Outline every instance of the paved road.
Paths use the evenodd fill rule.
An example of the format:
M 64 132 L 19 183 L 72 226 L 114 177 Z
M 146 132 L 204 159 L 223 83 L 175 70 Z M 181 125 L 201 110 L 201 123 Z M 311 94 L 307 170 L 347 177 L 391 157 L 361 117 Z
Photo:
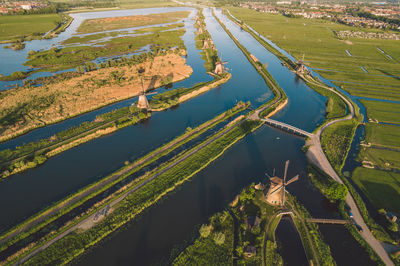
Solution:
M 352 119 L 354 116 L 354 108 L 351 102 L 341 94 L 335 90 L 331 88 L 324 86 L 324 88 L 329 90 L 333 92 L 343 99 L 346 103 L 350 110 L 349 115 L 343 118 L 331 121 L 327 123 L 318 130 L 315 134 L 307 143 L 310 147 L 307 152 L 307 157 L 316 165 L 330 176 L 336 181 L 343 184 L 343 182 L 331 165 L 325 155 L 322 149 L 320 141 L 321 135 L 324 130 L 329 126 L 335 123 L 343 121 Z M 383 247 L 381 242 L 376 239 L 373 235 L 364 221 L 362 216 L 351 194 L 349 192 L 346 197 L 346 202 L 350 207 L 353 214 L 353 220 L 363 229 L 359 233 L 386 265 L 394 266 L 394 264 L 391 260 L 388 254 Z M 321 86 L 322 85 L 312 82 L 313 84 Z

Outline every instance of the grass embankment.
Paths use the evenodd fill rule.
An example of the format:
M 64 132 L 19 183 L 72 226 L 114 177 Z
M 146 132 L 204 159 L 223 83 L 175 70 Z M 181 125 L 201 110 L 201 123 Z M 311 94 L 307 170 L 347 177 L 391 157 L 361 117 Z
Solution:
M 142 26 L 158 24 L 177 22 L 179 20 L 186 18 L 191 13 L 188 11 L 178 11 L 174 12 L 159 13 L 146 15 L 140 15 L 117 17 L 104 18 L 92 19 L 87 19 L 81 24 L 77 30 L 78 33 L 91 33 L 105 31 L 127 28 Z
M 81 254 L 105 237 L 122 226 L 135 217 L 146 208 L 152 205 L 179 185 L 190 178 L 214 160 L 223 154 L 223 152 L 247 134 L 259 127 L 262 123 L 254 121 L 246 121 L 231 129 L 225 134 L 219 137 L 214 135 L 210 137 L 204 142 L 193 148 L 170 163 L 171 168 L 165 168 L 158 177 L 144 182 L 139 189 L 127 193 L 124 199 L 112 207 L 114 210 L 100 222 L 84 232 L 75 232 L 67 235 L 28 261 L 26 265 L 34 265 L 38 263 L 50 263 L 65 264 Z
M 150 113 L 144 112 L 132 106 L 123 108 L 100 115 L 93 121 L 83 123 L 78 126 L 62 131 L 49 138 L 19 146 L 14 150 L 7 149 L 0 151 L 0 167 L 1 177 L 4 178 L 9 176 L 37 166 L 43 163 L 49 158 L 58 154 L 66 150 L 77 146 L 83 143 L 99 137 L 116 131 L 119 129 L 135 124 L 142 120 L 150 117 Z
M 274 93 L 274 98 L 270 101 L 260 106 L 261 110 L 259 114 L 260 117 L 264 117 L 281 108 L 287 103 L 287 96 L 283 90 L 277 83 L 270 74 L 260 62 L 256 62 L 247 49 L 242 45 L 239 42 L 226 27 L 215 15 L 213 10 L 213 15 L 214 17 L 229 36 L 246 57 L 251 64 L 262 77 L 266 83 L 269 88 L 272 89 L 273 95 Z
M 116 172 L 86 187 L 49 207 L 6 232 L 2 234 L 0 238 L 3 243 L 0 247 L 1 252 L 9 247 L 18 243 L 21 248 L 29 244 L 31 248 L 52 238 L 57 233 L 50 223 L 62 216 L 70 212 L 94 198 L 103 193 L 105 200 L 110 196 L 106 193 L 109 189 L 118 184 L 130 176 L 153 163 L 177 149 L 189 141 L 195 139 L 208 130 L 216 126 L 220 123 L 227 120 L 241 112 L 247 108 L 248 104 L 239 103 L 231 109 L 223 113 L 195 128 L 187 131 L 182 135 L 173 140 L 132 163 L 122 168 Z M 44 231 L 44 237 L 41 238 L 40 241 L 29 236 L 33 235 L 39 231 Z M 84 212 L 84 214 L 90 213 L 92 209 L 97 207 L 100 203 L 97 203 Z M 133 182 L 131 186 L 138 184 L 144 180 L 138 179 Z M 49 234 L 49 230 L 45 229 L 50 226 L 53 231 Z M 74 216 L 80 217 L 82 210 Z M 65 226 L 58 225 L 60 231 Z M 121 192 L 128 188 L 124 187 Z M 30 243 L 35 240 L 34 244 Z M 68 226 L 68 221 L 65 225 Z
M 79 75 L 58 75 L 54 78 L 43 79 L 46 83 L 32 89 L 32 83 L 22 87 L 0 92 L 0 98 L 3 103 L 0 108 L 0 140 L 3 141 L 17 136 L 33 129 L 61 121 L 66 119 L 139 94 L 142 90 L 142 83 L 137 71 L 141 67 L 145 69 L 144 82 L 144 88 L 148 90 L 187 78 L 192 72 L 191 67 L 185 64 L 186 60 L 180 56 L 179 51 L 175 49 L 167 52 L 151 52 L 117 60 L 112 60 L 96 65 L 86 65 L 82 72 L 93 70 Z
M 201 58 L 205 61 L 205 67 L 208 72 L 213 72 L 215 68 L 215 65 L 218 59 L 218 52 L 212 40 L 211 36 L 207 30 L 205 22 L 205 18 L 203 13 L 203 9 L 199 9 L 195 26 L 198 30 L 197 34 L 195 38 L 196 44 L 196 48 L 202 50 L 201 54 Z
M 0 16 L 0 41 L 7 42 L 12 42 L 18 40 L 23 40 L 40 39 L 42 35 L 63 23 L 63 20 L 59 14 L 38 14 L 36 15 L 20 15 Z
M 183 87 L 172 90 L 153 96 L 149 103 L 152 111 L 161 111 L 180 104 L 181 103 L 197 96 L 228 81 L 231 77 L 231 73 L 226 73 L 221 75 L 215 76 L 215 79 L 207 82 L 201 82 L 197 84 L 192 87 L 188 88 Z

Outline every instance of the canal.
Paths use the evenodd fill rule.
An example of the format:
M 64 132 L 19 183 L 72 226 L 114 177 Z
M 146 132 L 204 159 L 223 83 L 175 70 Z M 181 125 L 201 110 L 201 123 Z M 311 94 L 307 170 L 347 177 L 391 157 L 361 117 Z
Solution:
M 198 225 L 205 222 L 213 214 L 224 209 L 245 186 L 265 180 L 265 172 L 276 168 L 278 176 L 282 174 L 284 161 L 288 159 L 292 162 L 288 175 L 292 176 L 296 174 L 300 174 L 300 181 L 293 184 L 287 189 L 301 201 L 314 217 L 337 217 L 337 213 L 326 208 L 324 197 L 312 186 L 307 178 L 307 161 L 301 150 L 305 140 L 268 127 L 264 126 L 253 134 L 249 135 L 230 149 L 221 157 L 194 177 L 191 181 L 184 184 L 160 202 L 143 213 L 140 218 L 133 221 L 112 236 L 103 241 L 75 263 L 81 265 L 95 264 L 100 265 L 123 265 L 136 264 L 140 265 L 159 264 L 166 264 L 185 246 L 190 243 L 197 234 Z M 273 76 L 286 91 L 290 102 L 302 101 L 304 109 L 310 107 L 309 111 L 301 112 L 301 115 L 285 112 L 276 116 L 283 121 L 293 122 L 307 130 L 311 130 L 323 119 L 324 107 L 324 99 L 308 88 L 291 73 L 277 70 Z M 204 12 L 208 29 L 218 49 L 223 52 L 224 60 L 227 60 L 234 78 L 238 66 L 243 74 L 246 61 L 233 43 L 207 9 Z M 348 251 L 339 244 L 346 240 L 350 242 L 352 238 L 343 226 L 336 235 L 336 243 L 330 243 L 334 258 Z M 369 260 L 363 249 L 353 241 L 352 246 L 352 251 L 354 255 L 354 262 Z M 264 56 L 274 59 L 264 48 L 253 42 L 254 48 L 250 51 L 260 59 Z M 240 31 L 236 32 L 232 25 L 226 25 L 241 42 L 245 47 L 251 47 L 251 43 L 243 42 L 243 38 L 252 38 Z M 278 68 L 279 60 L 268 60 L 269 69 Z M 291 80 L 293 84 L 299 84 L 294 88 L 286 87 L 285 80 Z M 311 109 L 316 106 L 314 97 L 320 98 L 320 105 L 315 109 Z M 289 241 L 295 234 L 288 232 Z M 242 74 L 238 78 L 247 79 L 246 75 Z M 250 90 L 249 86 L 244 86 L 242 90 Z M 238 59 L 242 62 L 239 66 L 235 64 Z M 220 89 L 232 85 L 227 83 Z M 299 93 L 306 96 L 299 98 Z

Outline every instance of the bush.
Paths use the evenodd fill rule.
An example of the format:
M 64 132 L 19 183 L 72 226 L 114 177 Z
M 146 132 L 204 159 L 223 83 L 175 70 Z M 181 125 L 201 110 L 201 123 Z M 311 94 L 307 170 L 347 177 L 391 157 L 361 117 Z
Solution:
M 222 232 L 219 232 L 215 233 L 213 238 L 216 244 L 219 245 L 223 245 L 225 241 L 225 234 L 221 233 Z
M 199 232 L 201 236 L 201 237 L 205 238 L 209 236 L 211 232 L 212 228 L 211 226 L 205 225 L 204 224 L 200 227 Z

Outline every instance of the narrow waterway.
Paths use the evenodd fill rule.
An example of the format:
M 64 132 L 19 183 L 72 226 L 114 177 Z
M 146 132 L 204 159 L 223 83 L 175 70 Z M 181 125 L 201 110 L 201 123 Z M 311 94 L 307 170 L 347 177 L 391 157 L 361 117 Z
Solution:
M 300 236 L 290 216 L 284 216 L 281 220 L 277 227 L 275 232 L 276 240 L 278 244 L 278 251 L 281 255 L 284 261 L 284 266 L 297 266 L 302 265 L 304 266 L 309 265 L 308 260 L 305 253 Z
M 250 184 L 265 181 L 265 172 L 276 168 L 278 176 L 282 174 L 285 160 L 291 160 L 288 176 L 300 175 L 299 181 L 292 184 L 288 188 L 307 208 L 314 217 L 337 217 L 337 213 L 326 207 L 323 196 L 312 186 L 307 178 L 307 161 L 300 148 L 304 145 L 304 140 L 275 129 L 264 126 L 236 144 L 221 157 L 205 169 L 192 178 L 191 182 L 186 182 L 163 200 L 143 213 L 140 218 L 133 221 L 96 246 L 75 263 L 82 265 L 135 265 L 168 264 L 176 254 L 193 240 L 193 236 L 198 236 L 197 229 L 199 224 L 206 222 L 209 216 L 226 208 L 238 193 Z M 242 59 L 241 65 L 245 65 L 245 61 L 234 44 L 215 20 L 208 9 L 204 11 L 208 30 L 212 36 L 217 47 L 224 55 L 224 60 L 230 62 L 231 71 L 235 73 L 234 58 Z M 290 90 L 281 85 L 288 93 L 289 101 L 297 102 L 296 93 L 304 93 L 310 97 L 301 98 L 306 109 L 309 105 L 308 100 L 316 93 L 302 86 L 292 94 Z M 298 124 L 309 130 L 314 127 L 306 122 L 311 116 L 323 113 L 319 110 L 316 114 L 309 114 L 305 111 Z M 363 249 L 357 245 L 352 245 L 353 256 L 363 256 Z M 343 228 L 343 233 L 338 233 L 336 238 L 338 242 L 348 241 L 351 236 L 345 234 Z M 292 113 L 285 112 L 280 118 L 284 121 L 290 121 Z M 338 248 L 334 251 L 344 253 L 348 251 Z M 270 53 L 263 49 L 257 52 Z M 294 76 L 286 76 L 287 79 L 294 79 Z M 243 73 L 240 77 L 247 80 Z M 319 108 L 324 109 L 323 102 Z M 248 43 L 242 43 L 246 48 Z M 236 57 L 230 57 L 231 52 Z M 267 63 L 273 65 L 273 61 Z

